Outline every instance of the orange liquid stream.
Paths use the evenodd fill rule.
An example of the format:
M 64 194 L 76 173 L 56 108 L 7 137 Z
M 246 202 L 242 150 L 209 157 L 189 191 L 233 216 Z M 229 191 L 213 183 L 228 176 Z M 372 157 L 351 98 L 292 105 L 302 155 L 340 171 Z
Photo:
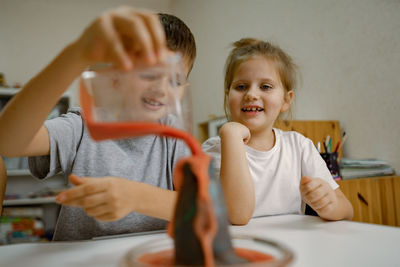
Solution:
M 154 253 L 149 253 L 142 256 L 137 260 L 140 263 L 146 264 L 150 266 L 163 266 L 167 267 L 170 266 L 174 266 L 174 249 L 166 250 Z M 238 256 L 251 262 L 262 262 L 273 261 L 274 257 L 268 254 L 248 249 L 238 248 L 233 248 Z

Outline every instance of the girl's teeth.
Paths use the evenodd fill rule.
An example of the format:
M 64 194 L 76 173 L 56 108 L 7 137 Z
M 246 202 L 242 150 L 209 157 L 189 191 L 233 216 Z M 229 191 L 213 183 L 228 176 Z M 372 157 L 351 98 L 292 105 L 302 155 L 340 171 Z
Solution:
M 263 109 L 259 107 L 251 107 L 249 108 L 244 108 L 241 110 L 246 111 L 262 111 Z

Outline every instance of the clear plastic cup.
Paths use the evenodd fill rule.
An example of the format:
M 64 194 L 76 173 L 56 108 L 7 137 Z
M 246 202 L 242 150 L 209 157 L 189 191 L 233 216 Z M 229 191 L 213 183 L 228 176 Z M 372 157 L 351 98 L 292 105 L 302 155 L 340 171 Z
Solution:
M 256 237 L 240 235 L 232 238 L 233 246 L 235 250 L 240 249 L 262 254 L 268 257 L 264 260 L 251 262 L 243 264 L 225 265 L 216 265 L 220 267 L 224 266 L 229 267 L 256 267 L 260 266 L 269 267 L 287 267 L 292 263 L 294 256 L 293 252 L 288 248 L 278 242 Z M 174 266 L 180 266 L 171 264 L 173 262 L 174 252 L 174 241 L 168 237 L 164 237 L 148 241 L 133 248 L 126 253 L 120 262 L 120 267 L 157 267 L 161 266 L 165 267 Z M 153 263 L 145 262 L 150 256 L 150 258 L 154 255 L 161 255 L 168 263 Z
M 184 95 L 189 95 L 186 77 L 180 55 L 177 54 L 168 58 L 164 63 L 150 66 L 137 67 L 130 71 L 120 71 L 107 64 L 100 64 L 93 66 L 88 70 L 82 73 L 81 78 L 81 88 L 89 100 L 82 104 L 89 103 L 89 105 L 82 105 L 85 113 L 90 115 L 94 123 L 145 123 L 163 124 L 163 118 L 170 116 L 176 117 L 184 129 L 190 122 L 186 122 L 185 114 L 189 113 L 182 108 L 190 108 L 189 103 L 183 103 L 191 100 Z

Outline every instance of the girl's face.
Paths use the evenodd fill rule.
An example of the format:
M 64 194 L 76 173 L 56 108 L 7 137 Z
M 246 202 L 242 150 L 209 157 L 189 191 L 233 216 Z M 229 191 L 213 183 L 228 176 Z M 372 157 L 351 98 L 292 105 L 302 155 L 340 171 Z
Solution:
M 239 65 L 234 73 L 230 89 L 228 94 L 229 104 L 229 108 L 232 120 L 243 124 L 248 127 L 251 132 L 257 132 L 272 129 L 274 123 L 280 113 L 289 109 L 293 96 L 293 92 L 289 91 L 286 95 L 278 73 L 273 63 L 268 59 L 261 57 L 254 57 L 243 62 Z

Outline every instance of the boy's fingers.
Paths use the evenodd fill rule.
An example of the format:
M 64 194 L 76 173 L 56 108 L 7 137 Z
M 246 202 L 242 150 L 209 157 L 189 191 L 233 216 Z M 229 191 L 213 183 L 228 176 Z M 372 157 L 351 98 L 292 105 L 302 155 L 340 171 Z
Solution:
M 82 185 L 86 183 L 92 182 L 96 181 L 92 178 L 82 177 L 80 177 L 74 174 L 71 174 L 69 177 L 69 182 L 74 185 L 77 186 Z
M 164 30 L 157 14 L 142 14 L 142 17 L 151 35 L 153 43 L 153 46 L 156 53 L 157 60 L 160 62 L 164 61 L 165 57 L 166 41 L 165 31 Z
M 85 212 L 90 216 L 94 217 L 101 216 L 110 212 L 111 212 L 110 207 L 110 206 L 101 204 L 103 205 L 98 205 L 93 207 L 87 208 L 85 208 Z
M 85 180 L 77 176 L 78 175 L 71 174 L 69 177 L 69 182 L 74 185 L 76 186 L 79 185 L 83 184 L 85 181 Z
M 113 23 L 112 18 L 106 17 L 108 18 L 103 19 L 102 24 L 103 22 L 103 28 L 105 32 L 106 43 L 110 59 L 120 67 L 125 70 L 129 70 L 133 67 L 133 63 L 125 50 L 122 40 L 115 28 Z
M 67 202 L 71 203 L 72 201 L 76 201 L 81 198 L 86 196 L 104 191 L 107 189 L 107 183 L 95 182 L 91 182 L 89 183 L 83 184 L 78 186 L 74 188 L 68 189 L 59 193 L 56 199 L 57 203 L 67 203 Z
M 91 205 L 93 206 L 101 204 L 102 203 L 97 204 L 92 202 L 88 202 L 88 198 L 89 198 L 94 195 L 89 195 L 91 196 L 85 196 L 74 198 L 70 198 L 67 196 L 66 195 L 64 199 L 61 203 L 61 204 L 69 206 L 80 207 L 84 208 L 87 206 Z M 96 195 L 98 194 L 93 194 Z M 58 197 L 57 199 L 59 199 Z
M 101 191 L 103 192 L 96 193 L 82 198 L 80 198 L 80 203 L 83 208 L 88 209 L 92 208 L 97 206 L 106 204 L 108 199 L 105 191 Z
M 69 200 L 65 200 L 62 202 L 56 201 L 59 203 L 63 205 L 77 207 L 82 207 L 82 200 L 84 199 L 80 198 L 79 199 Z
M 102 221 L 108 222 L 113 221 L 117 221 L 115 220 L 121 219 L 113 213 L 109 212 L 98 216 L 95 216 L 96 219 Z
M 128 55 L 125 50 L 121 40 L 120 40 L 118 36 L 114 37 L 119 40 L 118 41 L 114 41 L 111 45 L 112 48 L 111 57 L 118 67 L 122 69 L 127 71 L 132 69 L 134 65 L 133 61 L 132 60 Z
M 155 64 L 155 59 L 154 48 L 151 34 L 145 23 L 141 17 L 137 15 L 135 16 L 115 16 L 113 19 L 115 27 L 120 34 L 126 38 L 125 42 L 125 48 L 133 51 L 127 51 L 134 56 L 140 55 L 138 59 L 144 60 L 144 63 L 149 64 Z

